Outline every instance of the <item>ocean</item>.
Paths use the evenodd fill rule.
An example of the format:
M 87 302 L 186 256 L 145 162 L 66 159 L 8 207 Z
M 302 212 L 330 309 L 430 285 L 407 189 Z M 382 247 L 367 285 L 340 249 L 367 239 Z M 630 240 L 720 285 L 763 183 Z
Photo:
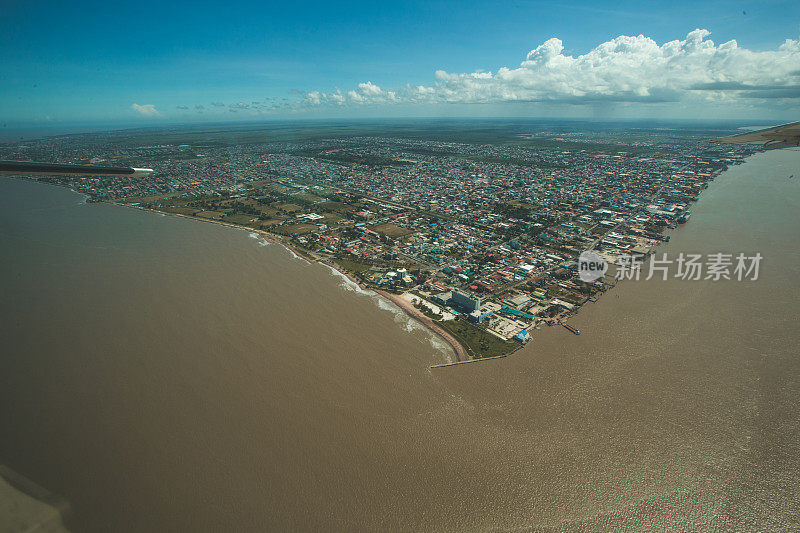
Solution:
M 659 253 L 762 253 L 758 281 L 625 280 L 570 320 L 581 336 L 556 326 L 534 331 L 532 343 L 508 358 L 432 370 L 428 366 L 453 359 L 448 345 L 383 299 L 358 288 L 323 264 L 311 264 L 242 230 L 106 204 L 87 204 L 81 195 L 55 186 L 4 178 L 0 182 L 0 309 L 0 463 L 65 499 L 72 509 L 67 525 L 76 531 L 361 530 L 658 530 L 782 530 L 800 527 L 800 336 L 794 309 L 800 293 L 799 192 L 800 150 L 759 153 L 719 176 L 702 195 L 688 224 L 679 227 Z

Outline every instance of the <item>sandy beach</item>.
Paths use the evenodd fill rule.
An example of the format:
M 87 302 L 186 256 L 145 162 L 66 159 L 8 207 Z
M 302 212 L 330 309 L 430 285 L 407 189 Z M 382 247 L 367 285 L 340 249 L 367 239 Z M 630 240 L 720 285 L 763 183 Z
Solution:
M 464 361 L 473 359 L 468 354 L 465 348 L 451 335 L 439 326 L 432 320 L 417 309 L 407 300 L 397 295 L 379 290 L 375 290 L 376 293 L 391 301 L 399 307 L 411 317 L 417 320 L 442 338 L 452 346 L 456 355 L 457 361 Z

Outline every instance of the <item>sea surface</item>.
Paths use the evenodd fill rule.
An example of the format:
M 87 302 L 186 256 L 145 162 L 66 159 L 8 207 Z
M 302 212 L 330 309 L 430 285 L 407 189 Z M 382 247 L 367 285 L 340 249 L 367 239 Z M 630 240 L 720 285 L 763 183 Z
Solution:
M 66 524 L 76 531 L 422 530 L 427 531 L 543 530 L 783 530 L 800 528 L 800 331 L 797 315 L 800 281 L 800 176 L 800 150 L 760 152 L 717 178 L 693 208 L 693 215 L 661 252 L 763 254 L 758 281 L 624 281 L 570 321 L 583 333 L 577 336 L 558 326 L 535 331 L 533 342 L 509 358 L 431 370 L 429 366 L 453 358 L 449 347 L 392 305 L 357 288 L 323 265 L 307 263 L 238 229 L 105 204 L 86 204 L 82 195 L 50 185 L 2 178 L 0 191 L 0 463 L 68 501 L 73 513 Z

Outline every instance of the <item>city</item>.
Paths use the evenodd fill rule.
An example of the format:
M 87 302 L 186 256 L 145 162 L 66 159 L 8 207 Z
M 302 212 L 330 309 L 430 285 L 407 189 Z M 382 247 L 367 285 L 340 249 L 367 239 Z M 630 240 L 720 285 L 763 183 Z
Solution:
M 316 138 L 297 141 L 225 143 L 213 131 L 196 140 L 189 134 L 154 132 L 65 136 L 4 146 L 2 158 L 41 158 L 58 151 L 62 159 L 90 163 L 147 161 L 156 171 L 153 178 L 95 177 L 42 177 L 87 195 L 91 201 L 105 201 L 247 228 L 260 238 L 282 243 L 307 260 L 329 264 L 365 288 L 375 289 L 445 338 L 455 349 L 458 361 L 507 355 L 528 342 L 543 325 L 563 325 L 576 334 L 580 332 L 566 323 L 586 301 L 593 301 L 616 282 L 611 275 L 587 283 L 577 276 L 577 255 L 593 249 L 612 265 L 631 255 L 646 257 L 669 238 L 669 230 L 689 220 L 691 206 L 716 175 L 753 153 L 754 147 L 724 147 L 698 142 L 701 135 L 640 129 L 635 133 L 573 129 L 515 132 L 493 143 L 459 142 L 413 136 L 404 137 L 357 135 L 327 137 L 323 127 Z M 155 144 L 140 145 L 144 137 Z
M 0 533 L 273 532 L 481 532 L 800 531 L 800 330 L 797 326 L 800 268 L 796 243 L 800 209 L 800 2 L 760 2 L 451 2 L 62 2 L 4 2 L 0 22 L 0 251 Z

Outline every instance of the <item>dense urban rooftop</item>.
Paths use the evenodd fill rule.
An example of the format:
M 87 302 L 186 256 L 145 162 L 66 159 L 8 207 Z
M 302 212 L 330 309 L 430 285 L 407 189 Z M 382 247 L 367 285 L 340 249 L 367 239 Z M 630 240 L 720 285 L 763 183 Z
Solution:
M 292 139 L 273 139 L 248 132 L 227 136 L 222 132 L 127 132 L 57 137 L 0 145 L 0 159 L 147 165 L 156 170 L 149 178 L 59 176 L 37 178 L 73 188 L 96 201 L 106 201 L 245 227 L 287 245 L 310 260 L 329 262 L 361 284 L 400 297 L 458 340 L 472 357 L 506 354 L 526 342 L 539 325 L 562 323 L 585 302 L 614 285 L 611 275 L 589 283 L 579 280 L 575 261 L 583 250 L 595 250 L 612 264 L 631 254 L 646 256 L 670 236 L 667 231 L 690 218 L 690 207 L 710 180 L 727 167 L 739 163 L 754 149 L 722 147 L 698 142 L 703 133 L 638 129 L 630 131 L 552 130 L 518 128 L 493 142 L 466 136 L 453 141 L 417 133 L 400 136 L 321 132 Z

